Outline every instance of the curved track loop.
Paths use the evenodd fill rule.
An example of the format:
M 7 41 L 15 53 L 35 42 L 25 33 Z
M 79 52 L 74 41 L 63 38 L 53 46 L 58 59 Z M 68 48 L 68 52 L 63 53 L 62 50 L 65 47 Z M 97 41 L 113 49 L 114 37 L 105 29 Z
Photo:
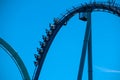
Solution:
M 45 59 L 47 53 L 51 44 L 57 33 L 64 24 L 68 21 L 69 21 L 69 19 L 75 15 L 75 14 L 83 12 L 87 12 L 100 11 L 104 11 L 110 13 L 111 13 L 118 16 L 119 18 L 120 16 L 120 5 L 116 4 L 117 3 L 105 2 L 91 2 L 89 3 L 81 4 L 81 6 L 74 7 L 70 10 L 66 12 L 63 16 L 59 18 L 55 18 L 54 21 L 54 23 L 49 25 L 50 26 L 50 30 L 46 30 L 46 36 L 43 36 L 43 38 L 44 42 L 39 43 L 41 44 L 41 49 L 37 49 L 38 51 L 38 55 L 34 57 L 36 57 L 37 62 L 35 62 L 36 66 L 35 73 L 33 75 L 33 80 L 38 80 L 40 73 L 40 72 L 42 68 L 43 63 Z
M 7 50 L 9 53 L 10 57 L 12 57 L 12 58 L 15 62 L 22 76 L 23 80 L 30 80 L 30 78 L 26 68 L 22 60 L 14 49 L 6 42 L 1 38 L 0 39 L 0 45 L 4 46 L 3 47 L 3 49 Z

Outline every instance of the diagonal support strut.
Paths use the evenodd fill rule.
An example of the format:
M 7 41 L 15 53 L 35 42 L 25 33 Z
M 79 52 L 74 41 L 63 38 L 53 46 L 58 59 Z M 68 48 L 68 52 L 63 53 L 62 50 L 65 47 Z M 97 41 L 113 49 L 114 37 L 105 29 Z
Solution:
M 78 74 L 77 80 L 82 80 L 83 72 L 85 60 L 87 48 L 88 46 L 88 79 L 91 80 L 92 80 L 92 42 L 91 44 L 92 40 L 91 36 L 92 38 L 91 33 L 91 12 L 88 12 L 87 15 L 87 23 L 85 35 L 83 45 L 82 52 L 81 56 L 79 69 Z

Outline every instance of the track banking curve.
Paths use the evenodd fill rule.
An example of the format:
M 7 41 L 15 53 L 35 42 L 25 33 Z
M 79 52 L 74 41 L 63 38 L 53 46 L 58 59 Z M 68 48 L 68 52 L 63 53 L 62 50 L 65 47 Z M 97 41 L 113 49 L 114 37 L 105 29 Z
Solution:
M 33 75 L 33 79 L 32 77 L 33 80 L 38 80 L 40 73 L 40 72 L 42 68 L 42 66 L 46 56 L 51 44 L 55 37 L 57 33 L 61 28 L 61 27 L 67 23 L 71 17 L 72 17 L 76 14 L 78 13 L 78 14 L 83 12 L 87 12 L 100 11 L 107 12 L 118 16 L 119 18 L 120 16 L 120 5 L 114 2 L 89 2 L 91 3 L 87 3 L 81 4 L 82 5 L 76 7 L 72 7 L 72 9 L 71 10 L 67 10 L 66 14 L 65 12 L 63 16 L 59 18 L 55 18 L 54 21 L 54 23 L 53 24 L 49 24 L 50 28 L 48 31 L 46 28 L 46 35 L 41 36 L 43 37 L 43 42 L 40 42 L 41 48 L 39 48 L 41 49 L 37 48 L 38 54 L 35 55 L 36 60 L 35 64 L 36 66 L 35 71 Z
M 1 38 L 0 39 L 0 45 L 2 45 L 2 48 L 6 50 L 7 50 L 8 53 L 13 60 L 16 64 L 21 74 L 23 80 L 30 80 L 30 78 L 26 68 L 22 60 L 14 49 L 5 41 Z

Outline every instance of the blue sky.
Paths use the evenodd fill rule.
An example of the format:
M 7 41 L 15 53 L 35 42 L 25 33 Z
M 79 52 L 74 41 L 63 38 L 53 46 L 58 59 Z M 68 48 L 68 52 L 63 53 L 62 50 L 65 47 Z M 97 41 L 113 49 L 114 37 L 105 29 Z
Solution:
M 25 64 L 31 77 L 32 77 L 35 67 L 33 63 L 35 59 L 34 57 L 34 53 L 37 53 L 36 47 L 40 47 L 39 42 L 39 41 L 43 41 L 41 36 L 45 34 L 45 29 L 49 27 L 49 23 L 53 23 L 53 18 L 58 17 L 66 11 L 66 9 L 70 9 L 71 7 L 75 5 L 79 5 L 81 3 L 88 2 L 89 0 L 83 1 L 85 0 L 72 0 L 74 1 L 66 0 L 63 1 L 59 0 L 42 0 L 44 1 L 36 0 L 4 0 L 0 2 L 1 3 L 0 8 L 0 37 L 1 37 L 11 45 L 18 53 L 20 57 L 21 57 Z M 78 15 L 76 15 L 72 18 L 71 18 L 67 25 L 62 27 L 62 28 L 57 35 L 52 44 L 49 51 L 47 56 L 41 73 L 40 80 L 76 80 L 77 78 L 77 74 L 81 52 L 83 39 L 84 37 L 84 33 L 86 25 L 86 22 L 81 21 L 78 19 Z M 120 66 L 119 62 L 120 52 L 119 48 L 120 42 L 119 44 L 120 38 L 119 39 L 120 29 L 120 18 L 112 14 L 107 13 L 103 12 L 93 12 L 92 15 L 92 28 L 93 42 L 93 72 L 94 80 L 100 79 L 101 80 L 120 80 Z M 3 80 L 9 80 L 7 79 L 16 80 L 20 80 L 22 79 L 20 74 L 15 64 L 2 48 L 0 48 L 0 62 L 1 60 L 0 67 L 0 79 Z M 87 59 L 86 59 L 84 75 L 83 76 L 84 80 L 87 80 Z M 120 1 L 116 0 L 116 2 L 120 3 Z M 108 1 L 106 0 L 99 0 L 102 1 Z

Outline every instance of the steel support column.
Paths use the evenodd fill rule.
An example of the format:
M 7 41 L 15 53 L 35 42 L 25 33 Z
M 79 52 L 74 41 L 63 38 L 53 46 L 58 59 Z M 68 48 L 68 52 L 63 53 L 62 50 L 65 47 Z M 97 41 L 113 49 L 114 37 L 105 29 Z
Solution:
M 86 54 L 87 49 L 90 36 L 89 38 L 91 30 L 91 12 L 88 12 L 87 15 L 87 23 L 85 35 L 83 45 L 81 57 L 80 62 L 79 70 L 77 80 L 82 80 L 83 72 L 85 60 Z M 88 52 L 91 52 L 90 48 L 88 51 Z M 92 74 L 87 75 L 90 77 L 91 75 Z M 89 64 L 92 60 L 88 62 Z M 91 59 L 91 57 L 88 58 Z M 91 70 L 91 68 L 88 69 Z M 88 79 L 91 80 L 93 79 Z M 89 65 L 88 67 L 90 67 Z M 90 43 L 89 42 L 89 44 L 90 44 Z M 90 54 L 91 54 L 92 53 L 90 53 Z M 89 72 L 88 71 L 88 73 L 89 73 Z M 92 77 L 91 76 L 91 78 L 92 78 Z
M 90 27 L 89 40 L 88 40 L 88 80 L 92 80 L 92 77 L 94 77 L 92 76 L 92 27 L 91 27 L 91 14 L 89 14 L 89 18 L 88 21 L 89 21 L 89 27 Z M 90 19 L 90 20 L 89 20 Z

